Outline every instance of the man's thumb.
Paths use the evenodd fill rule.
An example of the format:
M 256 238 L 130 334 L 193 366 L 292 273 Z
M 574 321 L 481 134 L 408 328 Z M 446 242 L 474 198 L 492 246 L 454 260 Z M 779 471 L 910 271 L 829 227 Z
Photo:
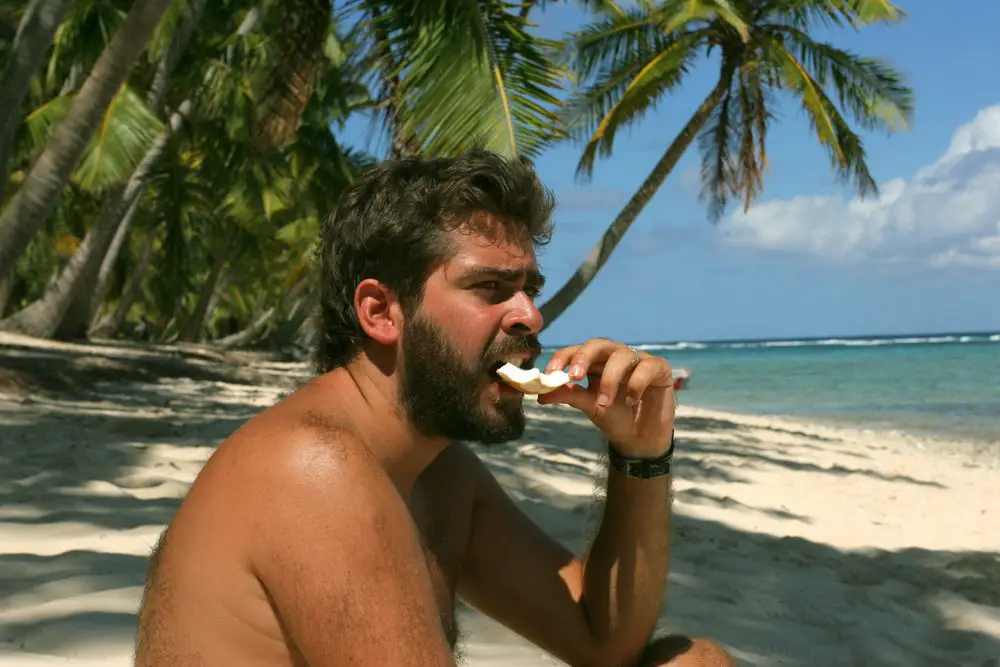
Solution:
M 579 409 L 589 416 L 596 411 L 596 397 L 593 392 L 579 384 L 567 384 L 549 393 L 538 396 L 538 403 L 543 405 L 558 404 L 564 404 Z

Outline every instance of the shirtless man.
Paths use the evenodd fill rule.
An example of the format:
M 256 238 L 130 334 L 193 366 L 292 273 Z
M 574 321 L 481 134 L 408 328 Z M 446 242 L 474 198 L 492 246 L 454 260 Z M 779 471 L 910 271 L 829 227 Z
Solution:
M 570 665 L 730 666 L 735 663 L 710 641 L 673 637 L 651 640 L 668 576 L 670 466 L 634 465 L 629 476 L 610 465 L 602 526 L 584 559 L 571 554 L 522 514 L 463 440 L 492 444 L 518 439 L 525 425 L 521 396 L 493 373 L 504 360 L 530 367 L 540 351 L 537 335 L 543 322 L 534 302 L 541 283 L 534 250 L 549 238 L 552 200 L 528 165 L 479 151 L 450 159 L 388 161 L 370 170 L 342 197 L 320 237 L 317 377 L 248 422 L 220 445 L 203 469 L 153 552 L 139 618 L 136 652 L 137 667 L 226 666 L 454 666 L 456 595 Z M 668 362 L 599 338 L 557 351 L 548 368 L 567 368 L 576 381 L 589 376 L 591 389 L 574 382 L 538 400 L 572 406 L 588 415 L 620 458 L 665 460 L 674 430 L 674 398 Z

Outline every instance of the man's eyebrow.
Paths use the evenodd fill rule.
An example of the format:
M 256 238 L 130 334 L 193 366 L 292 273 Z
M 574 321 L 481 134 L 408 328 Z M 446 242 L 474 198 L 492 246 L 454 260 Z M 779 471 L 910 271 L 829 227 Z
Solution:
M 498 267 L 474 267 L 464 272 L 463 278 L 467 280 L 478 280 L 490 278 L 498 279 L 508 281 L 516 281 L 524 278 L 527 283 L 540 288 L 545 284 L 545 277 L 536 269 L 513 269 Z

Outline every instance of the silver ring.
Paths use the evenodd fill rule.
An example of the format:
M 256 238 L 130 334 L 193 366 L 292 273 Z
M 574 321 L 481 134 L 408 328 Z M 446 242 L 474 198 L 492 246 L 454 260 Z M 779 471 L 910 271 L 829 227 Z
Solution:
M 632 364 L 633 366 L 638 364 L 641 358 L 638 350 L 634 347 L 630 345 L 625 346 L 635 354 L 635 358 Z

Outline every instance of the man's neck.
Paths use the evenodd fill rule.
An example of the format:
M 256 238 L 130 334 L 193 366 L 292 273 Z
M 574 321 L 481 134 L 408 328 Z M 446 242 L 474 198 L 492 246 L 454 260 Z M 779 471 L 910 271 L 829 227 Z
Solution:
M 399 402 L 397 390 L 398 380 L 395 375 L 386 375 L 362 354 L 345 368 L 338 368 L 317 378 L 315 382 L 322 395 L 337 395 L 337 401 L 345 410 L 353 430 L 362 443 L 380 463 L 404 498 L 408 498 L 416 479 L 449 443 L 446 439 L 428 438 L 415 429 Z

